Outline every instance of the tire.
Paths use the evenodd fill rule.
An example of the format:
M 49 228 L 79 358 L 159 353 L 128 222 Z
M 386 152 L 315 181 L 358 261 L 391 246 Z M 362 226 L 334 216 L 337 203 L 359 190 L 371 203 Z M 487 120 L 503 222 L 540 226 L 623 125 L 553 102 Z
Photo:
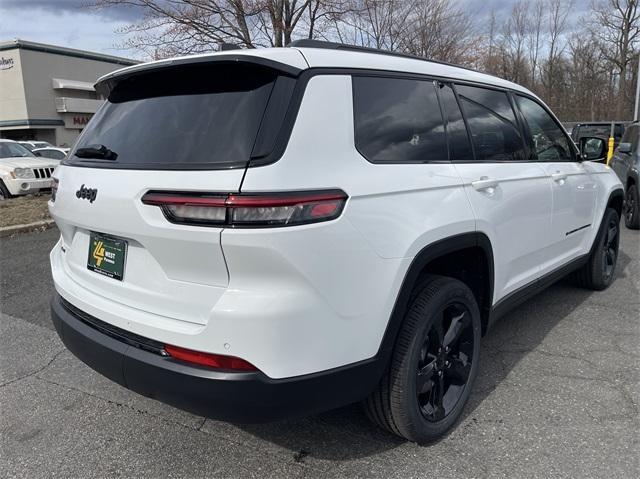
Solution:
M 577 285 L 584 288 L 594 290 L 604 290 L 613 282 L 618 254 L 620 231 L 620 220 L 617 211 L 612 208 L 607 208 L 604 215 L 600 228 L 596 237 L 592 251 L 586 264 L 581 268 L 572 274 L 572 278 Z
M 390 363 L 377 388 L 364 403 L 365 412 L 372 421 L 387 430 L 408 440 L 421 444 L 432 442 L 443 436 L 458 420 L 469 397 L 478 369 L 481 329 L 480 312 L 473 293 L 464 283 L 448 277 L 430 276 L 412 300 L 398 335 Z
M 625 205 L 624 214 L 625 226 L 630 229 L 640 229 L 640 200 L 638 192 L 638 186 L 634 184 L 629 184 L 625 197 Z
M 2 180 L 0 180 L 0 201 L 7 200 L 5 199 L 10 199 L 12 196 L 4 184 Z

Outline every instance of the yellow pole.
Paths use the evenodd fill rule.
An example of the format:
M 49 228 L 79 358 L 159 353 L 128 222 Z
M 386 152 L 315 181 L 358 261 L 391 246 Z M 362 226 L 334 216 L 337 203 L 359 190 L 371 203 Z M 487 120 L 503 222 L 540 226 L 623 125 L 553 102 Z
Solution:
M 607 166 L 608 166 L 613 155 L 614 151 L 614 122 L 612 122 L 610 136 L 608 140 L 608 145 L 607 160 L 606 162 Z

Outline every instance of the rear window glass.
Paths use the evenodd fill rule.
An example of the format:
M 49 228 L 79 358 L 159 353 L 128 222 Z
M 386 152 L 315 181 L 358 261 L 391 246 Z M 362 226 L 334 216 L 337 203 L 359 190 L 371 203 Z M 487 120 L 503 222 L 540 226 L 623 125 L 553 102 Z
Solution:
M 96 114 L 79 140 L 76 149 L 93 145 L 103 145 L 117 155 L 116 161 L 73 157 L 72 163 L 90 163 L 110 167 L 182 168 L 241 166 L 248 162 L 277 74 L 271 69 L 242 63 L 231 65 L 227 64 L 189 65 L 137 75 L 121 81 L 111 92 L 108 99 Z
M 359 152 L 370 161 L 376 163 L 419 163 L 433 161 L 446 161 L 448 156 L 444 125 L 434 84 L 430 81 L 373 77 L 353 77 L 355 136 L 356 146 Z
M 579 140 L 580 138 L 592 136 L 597 137 L 609 138 L 611 131 L 611 125 L 604 124 L 602 125 L 580 125 L 574 128 L 575 132 L 573 134 L 574 140 Z M 623 125 L 615 124 L 613 130 L 615 139 L 620 139 L 623 135 L 624 129 Z

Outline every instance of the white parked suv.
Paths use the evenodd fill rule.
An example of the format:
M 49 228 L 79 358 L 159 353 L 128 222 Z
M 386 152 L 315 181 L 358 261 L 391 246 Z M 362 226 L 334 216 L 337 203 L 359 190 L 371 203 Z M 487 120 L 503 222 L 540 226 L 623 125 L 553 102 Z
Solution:
M 0 200 L 4 200 L 15 196 L 35 193 L 51 189 L 53 172 L 59 161 L 38 157 L 22 145 L 14 141 L 6 139 L 0 139 Z
M 453 65 L 321 42 L 299 41 L 287 48 L 222 52 L 153 62 L 126 68 L 102 77 L 95 86 L 106 100 L 55 174 L 57 188 L 49 206 L 62 234 L 50 257 L 56 293 L 52 303 L 53 322 L 67 347 L 92 368 L 134 391 L 195 413 L 236 422 L 266 421 L 321 411 L 360 401 L 376 424 L 420 444 L 438 438 L 454 424 L 467 401 L 477 372 L 481 339 L 493 322 L 514 306 L 569 273 L 585 288 L 604 289 L 612 282 L 617 258 L 623 191 L 619 180 L 605 165 L 583 161 L 568 135 L 545 105 L 525 87 Z

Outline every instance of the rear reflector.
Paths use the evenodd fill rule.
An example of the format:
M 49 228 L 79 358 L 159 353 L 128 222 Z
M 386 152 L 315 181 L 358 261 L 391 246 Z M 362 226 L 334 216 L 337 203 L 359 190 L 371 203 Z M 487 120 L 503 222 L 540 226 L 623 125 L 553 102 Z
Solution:
M 234 357 L 201 352 L 191 350 L 170 345 L 165 345 L 164 349 L 170 356 L 176 359 L 194 364 L 205 366 L 218 369 L 245 371 L 255 371 L 258 369 L 248 362 L 242 359 Z
M 313 223 L 335 219 L 341 214 L 348 196 L 341 190 L 329 190 L 327 191 L 264 194 L 229 194 L 225 195 L 158 192 L 149 192 L 143 196 L 142 203 L 149 205 L 160 206 L 166 218 L 172 223 L 234 227 L 266 227 L 289 226 Z

